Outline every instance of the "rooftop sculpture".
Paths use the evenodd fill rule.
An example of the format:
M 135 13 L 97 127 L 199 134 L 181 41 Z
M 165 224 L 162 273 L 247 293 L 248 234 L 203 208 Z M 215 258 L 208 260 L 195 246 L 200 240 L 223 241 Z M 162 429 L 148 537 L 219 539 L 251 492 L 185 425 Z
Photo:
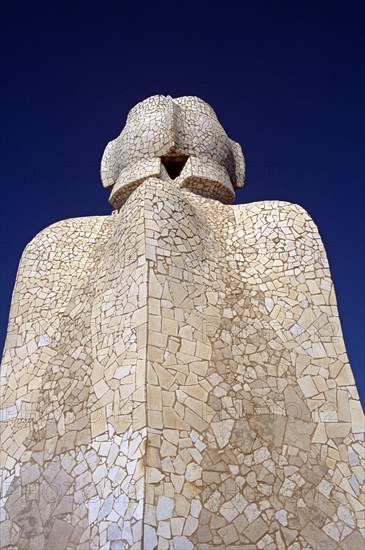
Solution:
M 195 97 L 183 97 L 174 99 L 168 96 L 152 96 L 134 107 L 129 113 L 126 125 L 119 137 L 108 144 L 103 156 L 101 167 L 101 174 L 103 185 L 111 190 L 110 202 L 115 208 L 119 208 L 138 185 L 150 177 L 155 177 L 164 181 L 173 182 L 179 187 L 188 189 L 208 197 L 218 199 L 225 203 L 233 203 L 235 196 L 234 189 L 242 187 L 245 173 L 245 165 L 240 145 L 228 138 L 211 107 L 203 101 Z
M 142 549 L 204 550 L 211 548 L 314 550 L 359 549 L 363 547 L 364 507 L 361 490 L 364 477 L 364 418 L 345 348 L 327 258 L 315 224 L 301 207 L 280 200 L 233 205 L 234 191 L 243 185 L 244 162 L 240 146 L 228 138 L 210 107 L 200 99 L 153 96 L 132 109 L 122 134 L 107 146 L 102 162 L 102 182 L 111 192 L 112 215 L 63 220 L 45 229 L 26 246 L 17 275 L 2 366 L 1 464 L 3 483 L 0 518 L 1 549 Z

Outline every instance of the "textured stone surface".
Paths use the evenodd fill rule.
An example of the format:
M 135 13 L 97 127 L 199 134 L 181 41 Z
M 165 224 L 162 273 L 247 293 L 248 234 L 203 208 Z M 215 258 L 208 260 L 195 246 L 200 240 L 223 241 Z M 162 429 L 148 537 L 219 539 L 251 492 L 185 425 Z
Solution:
M 109 143 L 102 158 L 101 175 L 104 186 L 111 189 L 110 202 L 115 208 L 119 208 L 139 184 L 151 177 L 156 177 L 164 181 L 173 182 L 178 187 L 187 188 L 200 195 L 217 199 L 227 203 L 233 202 L 235 196 L 234 189 L 242 186 L 245 173 L 245 164 L 240 145 L 229 139 L 211 107 L 203 101 L 195 97 L 172 98 L 168 96 L 152 96 L 134 107 L 129 113 L 126 125 L 119 137 Z
M 168 178 L 160 178 L 158 153 L 165 155 L 176 135 L 166 129 L 165 108 L 173 109 L 171 97 L 158 100 L 165 106 L 155 132 L 147 137 L 138 160 L 138 123 L 155 118 L 156 97 L 136 106 L 128 120 L 126 134 L 134 137 L 135 149 L 123 151 L 123 140 L 108 148 L 106 169 L 111 187 L 123 170 L 136 185 L 121 208 L 110 216 L 64 220 L 42 231 L 25 249 L 17 276 L 2 367 L 1 462 L 3 485 L 0 531 L 2 548 L 133 549 L 253 548 L 302 550 L 310 548 L 361 548 L 364 525 L 364 500 L 361 491 L 364 475 L 363 415 L 344 346 L 333 287 L 323 245 L 314 222 L 300 206 L 276 201 L 230 206 Z M 205 145 L 189 129 L 176 142 L 191 157 L 202 158 Z M 203 105 L 208 120 L 216 120 L 207 105 L 193 98 L 172 101 L 185 109 L 183 117 L 197 121 L 186 106 Z M 154 159 L 144 166 L 149 175 L 133 180 L 133 164 L 144 160 L 145 151 Z M 224 167 L 220 149 L 210 160 Z M 109 169 L 114 154 L 117 168 Z

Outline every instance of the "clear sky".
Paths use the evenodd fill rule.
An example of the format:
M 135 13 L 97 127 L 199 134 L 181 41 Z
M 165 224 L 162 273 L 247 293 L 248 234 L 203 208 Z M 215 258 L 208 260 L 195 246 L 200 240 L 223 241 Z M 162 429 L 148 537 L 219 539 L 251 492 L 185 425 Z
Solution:
M 2 1 L 1 28 L 2 41 L 1 132 L 1 345 L 5 339 L 8 311 L 18 263 L 24 246 L 41 230 L 53 222 L 70 217 L 108 214 L 111 209 L 99 178 L 100 159 L 107 142 L 121 132 L 128 110 L 139 101 L 154 94 L 199 96 L 213 106 L 229 136 L 242 144 L 247 162 L 247 182 L 236 198 L 240 203 L 276 199 L 298 203 L 309 212 L 318 226 L 328 254 L 349 358 L 364 402 L 364 133 L 365 123 L 364 108 L 365 86 L 364 39 L 365 5 L 364 1 L 310 0 L 186 0 L 182 1 L 64 0 Z

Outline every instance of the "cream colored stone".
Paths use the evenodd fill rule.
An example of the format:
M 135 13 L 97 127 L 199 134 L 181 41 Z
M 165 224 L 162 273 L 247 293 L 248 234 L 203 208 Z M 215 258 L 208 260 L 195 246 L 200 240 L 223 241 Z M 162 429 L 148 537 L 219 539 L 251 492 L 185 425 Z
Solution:
M 354 400 L 350 400 L 349 403 L 350 407 L 350 411 L 352 422 L 352 429 L 354 433 L 364 433 L 365 429 L 365 425 L 364 416 L 360 402 Z
M 1 464 L 4 489 L 0 513 L 1 536 L 9 548 L 123 548 L 127 549 L 260 548 L 297 550 L 315 548 L 360 548 L 363 527 L 363 439 L 364 419 L 342 337 L 333 286 L 320 236 L 309 215 L 300 206 L 275 200 L 231 206 L 235 189 L 243 184 L 244 163 L 240 146 L 228 138 L 211 108 L 199 99 L 153 96 L 132 109 L 122 134 L 107 146 L 102 163 L 102 178 L 116 209 L 110 216 L 83 217 L 59 222 L 41 232 L 24 250 L 16 281 L 1 375 Z

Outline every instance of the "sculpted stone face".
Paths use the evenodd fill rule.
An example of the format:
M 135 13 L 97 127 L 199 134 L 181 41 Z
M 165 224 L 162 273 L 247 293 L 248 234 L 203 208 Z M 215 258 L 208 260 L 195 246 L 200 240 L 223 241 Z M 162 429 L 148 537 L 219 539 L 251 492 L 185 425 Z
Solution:
M 119 137 L 108 143 L 102 159 L 101 174 L 104 187 L 111 189 L 110 203 L 117 209 L 124 203 L 135 188 L 150 177 L 172 182 L 178 187 L 186 188 L 197 194 L 219 200 L 224 203 L 232 203 L 235 196 L 234 189 L 242 187 L 245 173 L 244 159 L 240 145 L 229 138 L 220 124 L 212 108 L 205 102 L 195 97 L 172 98 L 168 96 L 152 96 L 134 107 L 128 115 L 126 125 Z

